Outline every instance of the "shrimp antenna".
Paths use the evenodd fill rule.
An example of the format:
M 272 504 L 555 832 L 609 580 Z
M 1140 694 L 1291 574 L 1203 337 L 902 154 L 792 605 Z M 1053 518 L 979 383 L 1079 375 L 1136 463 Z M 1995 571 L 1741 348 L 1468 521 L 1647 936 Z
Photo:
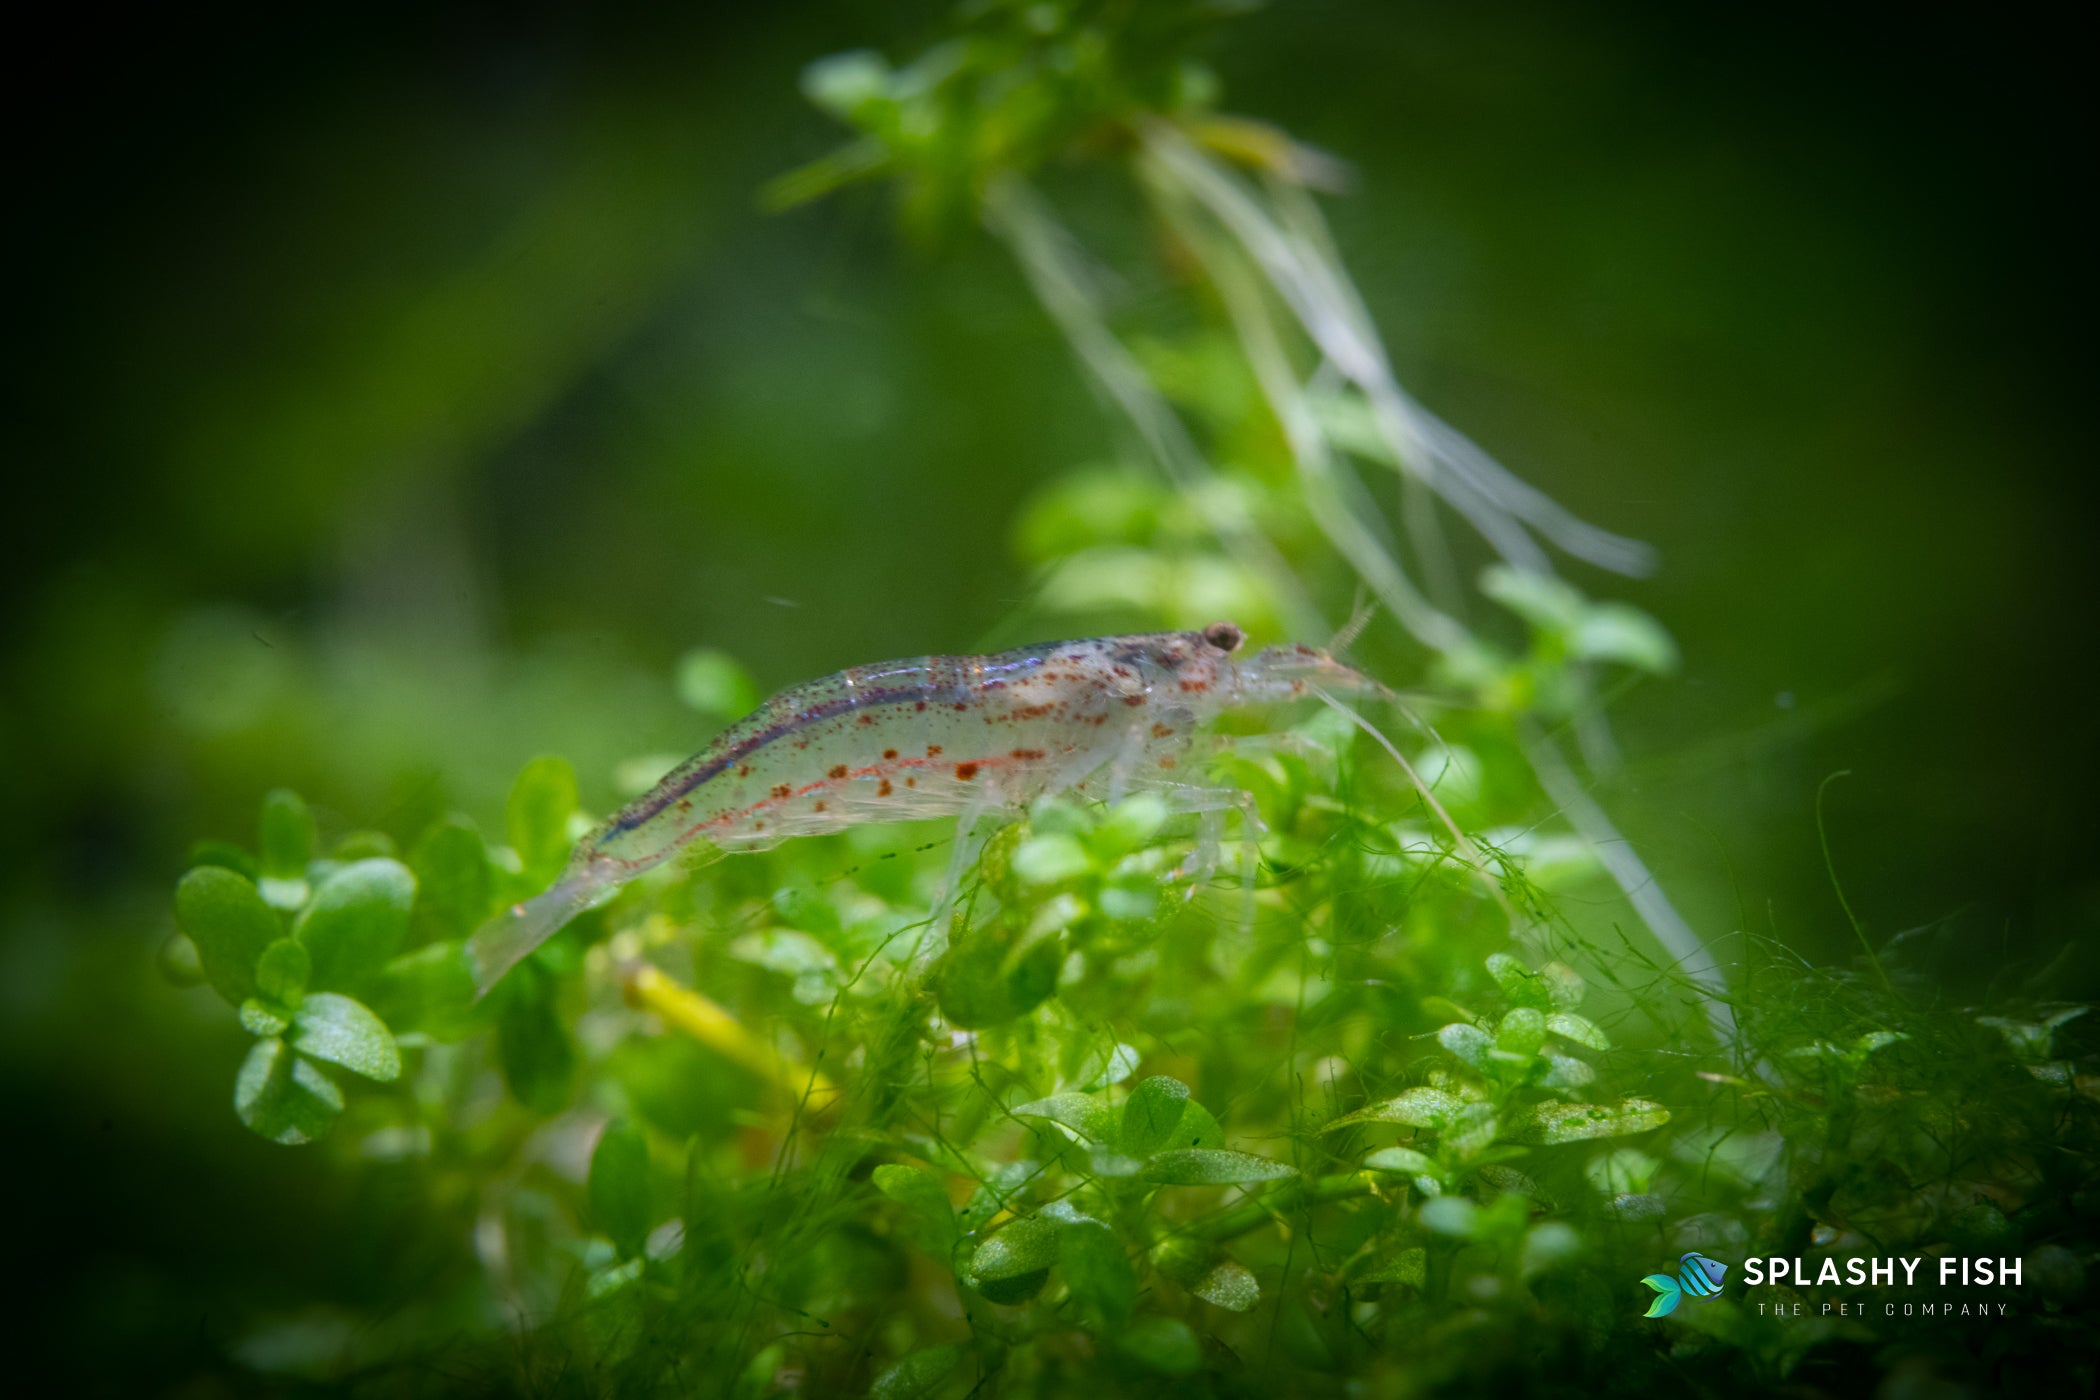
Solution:
M 1330 656 L 1339 657 L 1359 638 L 1377 613 L 1377 602 L 1360 587 L 1350 617 L 1334 635 L 1325 649 Z

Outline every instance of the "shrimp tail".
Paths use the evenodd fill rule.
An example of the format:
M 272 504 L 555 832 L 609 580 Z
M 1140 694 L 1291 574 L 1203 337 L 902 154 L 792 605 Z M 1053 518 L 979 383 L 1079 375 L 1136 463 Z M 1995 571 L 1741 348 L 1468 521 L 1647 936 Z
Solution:
M 566 876 L 543 893 L 511 907 L 484 924 L 468 939 L 467 952 L 475 984 L 475 1000 L 480 1001 L 511 969 L 591 905 L 613 881 L 588 871 Z

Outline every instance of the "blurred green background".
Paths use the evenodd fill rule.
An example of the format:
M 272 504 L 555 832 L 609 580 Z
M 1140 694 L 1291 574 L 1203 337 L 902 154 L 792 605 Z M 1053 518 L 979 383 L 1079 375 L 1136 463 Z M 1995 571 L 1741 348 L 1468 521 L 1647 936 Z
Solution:
M 27 1259 L 46 1277 L 38 1336 L 100 1383 L 125 1389 L 202 1366 L 244 1306 L 300 1298 L 374 1303 L 460 1266 L 458 1241 L 358 1232 L 375 1178 L 337 1179 L 241 1130 L 224 1099 L 243 1038 L 213 1004 L 155 979 L 171 881 L 196 837 L 248 838 L 260 792 L 289 783 L 319 805 L 324 830 L 414 826 L 451 805 L 491 820 L 518 765 L 540 751 L 570 754 L 600 808 L 623 758 L 693 748 L 705 732 L 674 694 L 674 661 L 695 645 L 731 651 L 770 689 L 866 659 L 1003 644 L 1032 584 L 1007 543 L 1017 506 L 1055 473 L 1115 454 L 1119 440 L 1011 264 L 987 239 L 903 245 L 876 190 L 779 217 L 757 211 L 757 186 L 839 139 L 795 89 L 809 59 L 850 47 L 916 52 L 946 7 L 815 3 L 781 11 L 537 6 L 152 20 L 76 33 L 40 60 L 49 86 L 14 95 L 28 194 L 9 234 L 21 305 L 0 714 L 7 877 L 0 889 L 0 1056 Z M 1405 382 L 1433 408 L 1582 515 L 1660 548 L 1652 580 L 1580 580 L 1653 611 L 1683 644 L 1685 669 L 1617 708 L 1629 771 L 1608 797 L 1622 826 L 1709 940 L 1751 928 L 1828 959 L 1854 946 L 1819 855 L 1813 795 L 1830 772 L 1829 837 L 1849 897 L 1876 938 L 1931 925 L 1950 987 L 2043 974 L 2052 995 L 2091 993 L 2078 941 L 2095 926 L 2090 515 L 2083 457 L 2082 112 L 2069 40 L 2014 12 L 1966 22 L 1743 10 L 1294 3 L 1237 18 L 1210 49 L 1232 109 L 1270 119 L 1355 165 L 1356 189 L 1327 208 Z M 1049 187 L 1112 248 L 1121 205 L 1094 175 Z

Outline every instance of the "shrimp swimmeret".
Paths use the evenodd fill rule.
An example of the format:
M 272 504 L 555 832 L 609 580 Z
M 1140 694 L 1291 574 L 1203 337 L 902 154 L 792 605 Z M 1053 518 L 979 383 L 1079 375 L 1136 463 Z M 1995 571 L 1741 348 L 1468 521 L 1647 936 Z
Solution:
M 1199 632 L 1157 633 L 1039 644 L 987 656 L 921 657 L 854 668 L 781 691 L 590 833 L 555 886 L 485 925 L 469 943 L 481 993 L 608 889 L 641 875 L 698 841 L 724 853 L 764 849 L 789 838 L 834 832 L 859 823 L 962 815 L 965 832 L 986 812 L 1021 806 L 1049 792 L 1118 799 L 1135 791 L 1156 794 L 1172 812 L 1214 814 L 1249 805 L 1246 793 L 1190 782 L 1177 768 L 1197 726 L 1229 709 L 1317 694 L 1384 696 L 1390 692 L 1321 651 L 1301 644 L 1272 647 L 1235 662 L 1244 634 L 1235 624 L 1220 621 Z

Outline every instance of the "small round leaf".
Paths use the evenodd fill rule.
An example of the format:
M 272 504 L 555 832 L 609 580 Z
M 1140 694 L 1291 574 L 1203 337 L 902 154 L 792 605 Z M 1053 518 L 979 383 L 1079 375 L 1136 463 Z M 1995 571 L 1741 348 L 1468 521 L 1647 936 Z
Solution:
M 392 1034 L 379 1018 L 357 1001 L 339 994 L 322 992 L 308 995 L 293 1016 L 290 1045 L 302 1055 L 335 1064 L 376 1081 L 389 1082 L 398 1077 L 401 1067 L 398 1048 Z
M 258 1042 L 251 1050 L 237 1077 L 234 1097 L 235 1109 L 242 1122 L 260 1135 L 286 1145 L 304 1144 L 326 1133 L 345 1106 L 340 1090 L 316 1065 L 293 1053 L 283 1040 L 273 1038 Z
M 281 936 L 282 927 L 277 915 L 264 903 L 254 884 L 232 871 L 218 866 L 200 866 L 189 871 L 178 884 L 175 898 L 177 923 L 197 948 L 205 978 L 231 1004 L 236 1006 L 256 992 L 255 966 L 264 948 Z
M 391 859 L 379 858 L 359 861 L 340 867 L 322 883 L 313 900 L 294 923 L 293 934 L 305 945 L 312 960 L 311 984 L 326 987 L 350 985 L 377 969 L 399 950 L 406 937 L 410 910 L 415 896 L 415 879 L 406 867 Z

